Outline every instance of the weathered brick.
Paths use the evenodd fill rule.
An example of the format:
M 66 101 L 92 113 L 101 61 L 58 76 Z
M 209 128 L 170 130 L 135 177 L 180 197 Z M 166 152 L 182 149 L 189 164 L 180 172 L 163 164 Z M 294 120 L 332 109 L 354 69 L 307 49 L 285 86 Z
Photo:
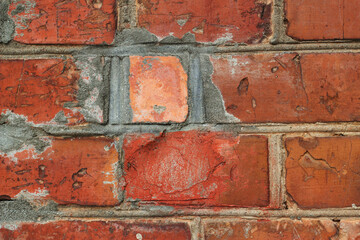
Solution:
M 116 174 L 116 170 L 118 159 L 118 155 L 113 140 L 101 137 L 97 138 L 54 138 L 43 138 L 43 141 L 50 145 L 45 148 L 43 152 L 37 152 L 33 146 L 24 146 L 24 150 L 19 150 L 14 152 L 4 153 L 0 152 L 0 195 L 9 197 L 15 199 L 23 196 L 27 196 L 36 199 L 51 199 L 58 203 L 63 204 L 73 203 L 84 205 L 114 205 L 118 203 L 117 195 L 118 189 L 118 180 Z
M 360 2 L 356 0 L 344 0 L 343 4 L 344 4 L 343 8 L 344 14 L 343 30 L 344 38 L 347 39 L 355 39 L 360 38 L 360 29 L 358 23 L 360 19 L 360 17 L 358 13 L 360 10 Z
M 159 0 L 138 0 L 138 20 L 139 26 L 145 28 L 156 35 L 161 38 L 171 35 L 179 38 L 183 37 L 185 33 L 191 33 L 195 35 L 197 41 L 202 42 L 236 42 L 257 43 L 270 34 L 270 28 L 271 3 L 269 1 L 243 0 L 234 1 L 232 0 L 214 0 L 210 2 L 205 0 L 196 1 L 190 0 Z
M 8 14 L 15 23 L 15 29 L 14 40 L 22 43 L 33 44 L 112 44 L 114 37 L 116 28 L 115 11 L 115 0 L 97 0 L 93 1 L 83 0 L 74 1 L 44 0 L 11 0 Z
M 333 1 L 321 0 L 314 1 L 310 0 L 285 0 L 285 6 L 286 16 L 288 23 L 287 34 L 295 39 L 304 40 L 338 39 L 352 39 L 360 37 L 360 29 L 358 28 L 357 21 L 360 17 L 357 13 L 360 8 L 360 2 L 356 0 Z
M 218 132 L 206 132 L 191 131 L 187 132 L 180 132 L 164 133 L 159 135 L 149 134 L 130 134 L 125 137 L 123 146 L 125 163 L 124 162 L 126 199 L 130 201 L 138 198 L 144 203 L 154 203 L 174 205 L 223 206 L 259 206 L 263 207 L 269 205 L 269 191 L 267 138 L 260 136 L 237 136 L 230 133 Z
M 212 80 L 223 96 L 226 111 L 243 122 L 253 123 L 258 122 L 311 122 L 360 121 L 360 85 L 358 84 L 360 55 L 355 53 L 331 53 L 307 54 L 286 53 L 282 54 L 263 54 L 211 57 L 214 68 Z
M 309 219 L 295 220 L 284 219 L 274 220 L 263 219 L 257 220 L 249 220 L 227 219 L 225 220 L 217 222 L 209 220 L 204 222 L 205 234 L 205 240 L 227 240 L 250 239 L 273 239 L 282 240 L 305 239 L 321 240 L 326 239 L 337 239 L 338 230 L 334 222 L 326 219 L 316 220 Z
M 342 219 L 340 223 L 340 235 L 339 239 L 342 240 L 356 240 L 360 239 L 360 223 L 359 219 Z
M 145 57 L 137 56 L 130 56 L 130 74 L 129 78 L 130 88 L 130 103 L 132 110 L 133 122 L 182 122 L 186 120 L 188 113 L 188 109 L 187 98 L 188 94 L 187 87 L 187 75 L 180 61 L 177 57 L 168 56 L 164 57 L 160 56 L 154 57 L 149 56 Z
M 31 240 L 35 239 L 39 240 L 56 239 L 91 239 L 98 240 L 111 239 L 134 240 L 148 239 L 165 240 L 171 239 L 176 240 L 190 240 L 191 238 L 189 227 L 186 223 L 157 223 L 149 221 L 143 221 L 139 220 L 137 221 L 62 221 L 43 223 L 30 223 L 16 224 L 15 227 L 6 229 L 5 227 L 0 228 L 0 239 L 14 240 L 17 239 Z
M 286 149 L 288 154 L 286 162 L 286 184 L 288 193 L 292 196 L 293 200 L 302 208 L 314 208 L 351 207 L 353 204 L 360 205 L 360 174 L 359 160 L 360 150 L 360 137 L 329 137 L 313 138 L 295 137 L 286 139 Z
M 98 99 L 101 94 L 98 85 L 103 84 L 100 74 L 95 81 L 93 76 L 87 76 L 89 73 L 90 60 L 76 62 L 71 58 L 64 59 L 46 59 L 20 60 L 0 60 L 0 113 L 4 114 L 9 111 L 22 116 L 26 117 L 28 121 L 38 124 L 47 124 L 66 123 L 70 125 L 88 122 L 103 122 L 102 103 L 98 104 Z M 79 91 L 82 92 L 82 104 L 79 103 L 78 95 Z M 86 88 L 78 90 L 81 84 L 87 84 Z

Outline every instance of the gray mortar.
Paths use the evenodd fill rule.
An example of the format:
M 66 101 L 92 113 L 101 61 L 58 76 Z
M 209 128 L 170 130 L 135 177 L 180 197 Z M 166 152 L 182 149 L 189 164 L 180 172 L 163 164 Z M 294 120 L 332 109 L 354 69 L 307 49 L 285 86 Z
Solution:
M 129 57 L 126 57 L 121 60 L 120 72 L 121 70 L 120 77 L 120 96 L 121 100 L 117 102 L 120 102 L 120 114 L 121 112 L 120 118 L 120 122 L 123 123 L 127 123 L 131 122 L 133 117 L 131 105 L 130 107 L 130 84 L 128 78 L 129 80 L 130 70 L 130 61 Z
M 181 39 L 173 36 L 170 36 L 166 37 L 160 41 L 160 43 L 165 44 L 183 44 L 196 43 L 195 36 L 194 34 L 190 33 L 186 33 Z
M 19 150 L 27 146 L 33 146 L 37 152 L 43 152 L 45 148 L 49 146 L 48 142 L 42 139 L 46 132 L 33 127 L 26 123 L 26 120 L 11 113 L 9 114 L 0 114 L 0 152 L 8 153 Z
M 124 29 L 116 34 L 115 39 L 114 41 L 115 45 L 129 45 L 158 43 L 165 44 L 191 44 L 196 43 L 195 36 L 194 34 L 190 33 L 186 33 L 182 38 L 178 38 L 173 36 L 168 36 L 160 40 L 159 41 L 158 37 L 147 30 L 143 28 L 135 28 L 131 29 Z
M 13 35 L 15 31 L 15 24 L 13 20 L 9 17 L 8 13 L 10 2 L 10 0 L 4 0 L 0 1 L 0 43 L 7 43 L 11 41 L 13 37 Z
M 284 0 L 274 0 L 274 8 L 272 16 L 273 28 L 273 34 L 271 40 L 270 38 L 270 43 L 272 44 L 287 43 L 297 43 L 297 41 L 288 36 L 287 37 L 286 31 L 287 25 L 283 22 L 285 21 L 285 17 Z
M 106 62 L 105 58 L 98 57 L 94 56 L 80 56 L 78 55 L 74 56 L 77 67 L 81 70 L 81 74 L 89 78 L 86 80 L 81 76 L 78 82 L 79 88 L 77 94 L 77 98 L 78 102 L 77 106 L 81 107 L 81 112 L 84 116 L 85 120 L 92 123 L 101 123 L 101 120 L 97 117 L 99 117 L 96 112 L 96 109 L 103 111 L 102 114 L 104 123 L 108 122 L 107 121 L 107 112 L 106 108 L 108 99 L 107 95 L 109 91 L 109 84 L 107 81 L 109 80 L 109 76 L 104 75 L 104 67 L 106 66 Z M 91 98 L 97 98 L 92 103 Z
M 116 34 L 114 42 L 115 45 L 129 45 L 149 43 L 154 43 L 158 42 L 158 40 L 156 36 L 145 29 L 139 28 L 141 29 L 125 29 L 120 32 Z
M 206 122 L 213 123 L 226 123 L 235 122 L 235 119 L 231 118 L 226 112 L 223 102 L 223 99 L 221 93 L 217 87 L 213 83 L 211 79 L 213 72 L 213 67 L 208 55 L 201 55 L 201 68 L 202 74 L 201 72 L 204 88 L 204 95 Z
M 103 106 L 104 124 L 105 124 L 109 122 L 110 101 L 109 99 L 111 88 L 110 84 L 111 78 L 111 64 L 112 58 L 110 57 L 104 57 L 105 63 L 102 74 L 104 79 L 104 87 L 103 102 Z
M 190 57 L 191 65 L 190 63 L 191 68 L 190 69 L 188 85 L 189 85 L 189 98 L 188 102 L 190 110 L 189 122 L 192 123 L 203 123 L 205 119 L 204 107 L 203 102 L 203 86 L 201 77 L 200 58 L 198 55 L 191 55 Z
M 110 83 L 111 87 L 110 92 L 110 112 L 109 110 L 110 115 L 109 120 L 110 118 L 110 124 L 115 124 L 126 123 L 131 122 L 132 118 L 132 110 L 130 106 L 129 91 L 129 87 L 130 89 L 128 78 L 130 73 L 129 72 L 130 63 L 128 57 L 121 59 L 118 57 L 113 57 L 111 65 L 111 79 Z
M 16 222 L 20 222 L 30 221 L 28 222 L 46 221 L 54 219 L 57 214 L 57 204 L 50 201 L 47 205 L 40 207 L 36 207 L 32 205 L 28 202 L 23 200 L 18 200 L 14 201 L 0 201 L 0 225 L 5 226 L 6 228 L 6 224 L 12 225 L 16 225 Z

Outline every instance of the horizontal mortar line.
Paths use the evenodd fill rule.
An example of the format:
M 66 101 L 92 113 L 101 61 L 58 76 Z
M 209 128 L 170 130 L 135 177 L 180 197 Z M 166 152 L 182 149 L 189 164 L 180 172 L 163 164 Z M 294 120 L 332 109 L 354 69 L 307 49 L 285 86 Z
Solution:
M 192 130 L 209 131 L 220 131 L 235 132 L 247 134 L 262 134 L 260 133 L 269 134 L 274 133 L 278 134 L 285 133 L 314 132 L 339 133 L 360 133 L 360 123 L 355 123 L 335 123 L 301 124 L 221 124 L 195 124 L 181 125 L 177 124 L 163 125 L 117 125 L 108 125 L 104 126 L 98 125 L 89 125 L 88 127 L 78 128 L 68 128 L 53 126 L 36 126 L 47 133 L 53 135 L 113 135 L 127 133 L 156 133 L 164 131 L 172 132 L 179 131 L 188 131 Z
M 136 210 L 129 210 L 125 211 L 100 209 L 98 210 L 82 208 L 77 209 L 69 208 L 70 211 L 64 211 L 64 209 L 56 214 L 57 217 L 78 218 L 92 218 L 96 217 L 109 218 L 130 218 L 153 217 L 242 217 L 265 218 L 316 218 L 320 217 L 325 218 L 360 217 L 360 210 L 356 209 L 331 209 L 295 210 L 280 210 L 238 209 L 224 209 L 215 211 L 211 209 L 187 209 L 172 211 L 164 211 L 158 210 L 154 211 Z
M 269 44 L 230 46 L 214 46 L 208 45 L 198 46 L 194 46 L 194 44 L 150 44 L 145 44 L 117 46 L 68 46 L 36 46 L 32 45 L 28 47 L 0 46 L 0 55 L 23 55 L 44 55 L 48 54 L 61 55 L 89 55 L 112 56 L 123 56 L 145 54 L 152 54 L 154 55 L 158 53 L 169 54 L 177 54 L 186 51 L 199 54 L 224 53 L 268 52 L 291 51 L 343 51 L 353 51 L 360 50 L 360 42 L 343 43 L 343 42 L 338 43 L 299 43 L 279 44 L 275 45 Z

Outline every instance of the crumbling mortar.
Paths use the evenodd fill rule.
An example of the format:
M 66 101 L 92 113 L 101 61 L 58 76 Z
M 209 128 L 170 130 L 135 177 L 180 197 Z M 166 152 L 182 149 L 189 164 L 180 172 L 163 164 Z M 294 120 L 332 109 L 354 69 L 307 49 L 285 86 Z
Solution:
M 284 0 L 274 0 L 274 5 L 272 17 L 273 31 L 273 35 L 270 41 L 271 44 L 288 43 L 297 43 L 297 41 L 287 36 L 286 31 L 287 25 L 286 27 L 285 20 L 285 4 Z

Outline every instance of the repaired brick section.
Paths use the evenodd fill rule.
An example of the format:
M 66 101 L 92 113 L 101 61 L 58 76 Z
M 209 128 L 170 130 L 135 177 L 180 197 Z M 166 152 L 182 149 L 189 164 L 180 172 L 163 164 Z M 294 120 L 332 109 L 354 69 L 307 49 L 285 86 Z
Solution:
M 159 135 L 149 134 L 130 134 L 125 136 L 123 146 L 124 156 L 125 188 L 127 201 L 140 200 L 144 203 L 175 205 L 197 206 L 202 207 L 221 206 L 266 207 L 269 203 L 268 157 L 267 138 L 262 136 L 237 136 L 230 133 L 220 132 L 207 132 L 190 131 L 186 132 L 179 132 L 163 133 Z
M 7 114 L 9 111 L 22 116 L 26 117 L 28 121 L 37 124 L 66 124 L 71 125 L 92 122 L 103 123 L 103 114 L 102 110 L 104 102 L 98 99 L 103 92 L 99 85 L 103 84 L 101 74 L 95 81 L 93 76 L 88 78 L 83 77 L 91 70 L 91 63 L 84 64 L 71 58 L 65 58 L 63 59 L 44 59 L 22 60 L 0 60 L 0 93 L 2 97 L 0 99 L 0 114 Z M 79 89 L 79 85 L 88 85 Z M 82 70 L 81 66 L 85 66 Z M 80 69 L 76 66 L 79 65 Z
M 265 54 L 212 56 L 211 60 L 214 68 L 212 76 L 212 81 L 219 89 L 224 99 L 226 111 L 236 117 L 242 122 L 250 123 L 269 122 L 294 123 L 309 122 L 360 121 L 360 87 L 358 83 L 359 73 L 360 54 L 352 53 L 331 53 L 307 54 L 285 53 L 283 54 Z
M 118 204 L 118 180 L 116 171 L 118 162 L 118 154 L 114 144 L 114 140 L 102 137 L 92 138 L 54 138 L 51 137 L 43 139 L 50 144 L 43 152 L 36 151 L 34 147 L 29 146 L 25 146 L 23 150 L 19 150 L 15 152 L 5 153 L 0 152 L 0 195 L 13 199 L 18 199 L 22 197 L 33 199 L 49 199 L 61 204 L 67 204 L 94 205 L 101 206 L 108 205 L 112 206 Z
M 299 207 L 304 208 L 330 208 L 351 207 L 353 204 L 360 205 L 360 174 L 359 160 L 360 150 L 360 137 L 329 137 L 315 138 L 295 137 L 286 139 L 287 160 L 286 161 L 286 184 L 287 190 Z
M 137 0 L 138 14 L 138 22 L 139 26 L 145 28 L 159 38 L 163 38 L 170 35 L 181 38 L 187 33 L 194 34 L 197 41 L 202 42 L 232 42 L 259 43 L 265 38 L 270 35 L 271 1 L 255 0 L 214 0 L 210 2 L 206 0 L 199 0 L 195 1 L 191 0 Z
M 12 0 L 10 5 L 8 14 L 15 23 L 15 29 L 14 40 L 22 43 L 31 44 L 87 44 L 85 45 L 112 44 L 116 29 L 115 0 L 97 0 L 93 1 L 85 0 L 72 1 L 52 0 Z
M 333 1 L 323 0 L 311 1 L 313 0 L 285 0 L 285 7 L 286 16 L 288 24 L 287 34 L 292 37 L 299 40 L 312 40 L 335 39 L 355 39 L 360 37 L 360 29 L 358 28 L 357 21 L 359 18 L 358 10 L 360 10 L 360 2 L 356 0 Z
M 130 88 L 130 103 L 132 110 L 132 122 L 183 122 L 186 120 L 188 113 L 188 107 L 187 100 L 188 94 L 187 81 L 188 77 L 179 59 L 179 58 L 171 56 L 158 56 L 154 57 L 148 56 L 130 56 L 130 74 L 129 78 Z
M 158 223 L 142 220 L 138 220 L 136 221 L 62 221 L 42 223 L 28 223 L 16 224 L 16 227 L 11 229 L 0 228 L 0 239 L 12 240 L 17 239 L 31 240 L 35 239 L 39 240 L 56 239 L 92 239 L 96 240 L 111 239 L 134 240 L 148 239 L 165 240 L 171 239 L 176 240 L 190 240 L 191 236 L 189 226 L 185 223 Z
M 326 239 L 338 239 L 338 230 L 336 225 L 333 221 L 325 219 L 317 220 L 310 219 L 294 220 L 285 219 L 273 220 L 264 219 L 256 220 L 249 220 L 228 219 L 217 222 L 210 220 L 204 220 L 204 226 L 205 240 L 227 240 L 250 239 L 275 239 L 282 240 L 305 239 L 321 240 Z

